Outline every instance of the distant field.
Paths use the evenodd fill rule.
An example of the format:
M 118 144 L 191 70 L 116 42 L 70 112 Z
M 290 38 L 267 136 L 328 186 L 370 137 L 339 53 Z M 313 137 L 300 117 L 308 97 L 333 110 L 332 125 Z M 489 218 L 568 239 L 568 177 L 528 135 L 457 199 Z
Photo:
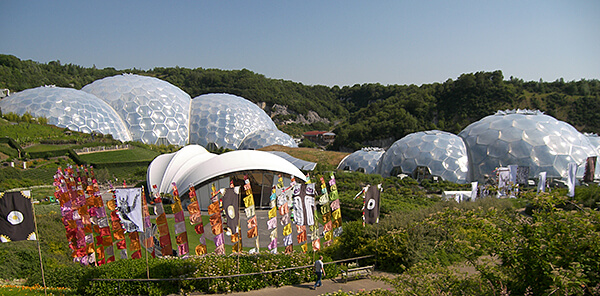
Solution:
M 160 153 L 155 151 L 136 147 L 131 148 L 133 149 L 118 150 L 114 151 L 99 152 L 79 155 L 82 160 L 91 163 L 101 163 L 124 162 L 136 161 L 149 160 L 153 160 Z

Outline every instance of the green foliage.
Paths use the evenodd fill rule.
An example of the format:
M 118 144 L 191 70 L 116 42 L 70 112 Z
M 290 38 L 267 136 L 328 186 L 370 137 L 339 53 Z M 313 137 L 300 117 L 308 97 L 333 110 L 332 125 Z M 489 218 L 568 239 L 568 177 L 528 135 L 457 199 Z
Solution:
M 74 264 L 50 267 L 46 271 L 48 285 L 54 287 L 64 287 L 76 289 L 82 294 L 89 295 L 114 295 L 115 293 L 129 295 L 162 295 L 179 293 L 200 292 L 217 293 L 254 290 L 270 286 L 278 286 L 297 284 L 314 280 L 311 256 L 303 253 L 295 253 L 291 255 L 265 253 L 251 255 L 246 254 L 223 256 L 212 254 L 200 257 L 196 256 L 184 259 L 171 257 L 165 258 L 148 258 L 148 268 L 150 277 L 154 279 L 192 278 L 199 277 L 211 277 L 235 274 L 247 274 L 296 267 L 309 266 L 291 271 L 270 273 L 259 276 L 251 275 L 232 278 L 173 281 L 139 282 L 91 281 L 91 279 L 147 279 L 146 260 L 120 260 L 97 267 L 86 267 Z M 29 277 L 27 285 L 41 284 L 40 272 L 36 272 Z M 327 266 L 327 277 L 336 277 L 337 273 L 333 266 Z

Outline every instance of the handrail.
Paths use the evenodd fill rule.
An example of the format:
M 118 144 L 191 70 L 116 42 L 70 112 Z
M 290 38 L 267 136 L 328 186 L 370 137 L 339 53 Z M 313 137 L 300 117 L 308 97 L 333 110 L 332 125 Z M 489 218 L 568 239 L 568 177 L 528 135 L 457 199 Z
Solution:
M 216 276 L 206 277 L 197 277 L 191 278 L 187 277 L 183 278 L 162 278 L 158 279 L 154 278 L 148 279 L 90 279 L 90 281 L 110 281 L 133 282 L 149 282 L 172 281 L 197 280 L 204 280 L 228 278 L 232 278 L 257 275 L 275 273 L 280 272 L 284 272 L 298 269 L 311 268 L 315 265 L 307 265 L 305 266 L 300 266 L 281 269 L 250 273 L 236 274 Z M 350 258 L 334 261 L 323 263 L 326 265 L 341 263 L 349 261 L 353 261 L 363 259 L 374 257 L 374 255 L 369 255 L 365 256 L 357 257 Z

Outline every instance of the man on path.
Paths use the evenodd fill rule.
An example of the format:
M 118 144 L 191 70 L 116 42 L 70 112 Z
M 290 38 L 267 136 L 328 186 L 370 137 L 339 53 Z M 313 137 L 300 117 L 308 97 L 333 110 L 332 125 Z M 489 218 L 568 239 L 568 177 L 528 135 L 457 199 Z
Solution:
M 325 276 L 325 271 L 323 267 L 323 263 L 322 261 L 323 257 L 322 254 L 316 262 L 315 260 L 315 271 L 317 278 L 316 282 L 313 288 L 314 289 L 321 286 L 322 284 L 321 279 L 322 281 L 322 276 Z

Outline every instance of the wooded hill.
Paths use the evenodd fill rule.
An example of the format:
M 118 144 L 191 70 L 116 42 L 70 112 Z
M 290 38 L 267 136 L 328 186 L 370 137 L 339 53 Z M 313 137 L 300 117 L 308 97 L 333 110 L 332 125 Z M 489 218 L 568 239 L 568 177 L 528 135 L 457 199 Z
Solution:
M 528 82 L 512 77 L 506 80 L 501 71 L 468 73 L 442 83 L 415 85 L 396 85 L 366 84 L 341 87 L 337 86 L 307 85 L 290 81 L 269 78 L 245 69 L 228 71 L 216 69 L 156 68 L 150 70 L 128 69 L 123 70 L 89 68 L 53 61 L 46 64 L 28 60 L 24 61 L 10 55 L 0 55 L 0 88 L 7 88 L 14 92 L 45 85 L 53 85 L 78 89 L 98 79 L 123 73 L 131 73 L 156 77 L 171 83 L 188 93 L 192 98 L 205 93 L 228 93 L 238 95 L 258 104 L 272 117 L 281 130 L 296 136 L 307 130 L 331 130 L 337 134 L 336 140 L 329 148 L 333 150 L 352 151 L 365 146 L 388 146 L 409 133 L 426 130 L 436 129 L 457 133 L 471 123 L 499 110 L 512 109 L 537 109 L 573 125 L 582 132 L 600 132 L 600 80 L 565 81 L 560 79 L 553 82 L 535 81 Z

